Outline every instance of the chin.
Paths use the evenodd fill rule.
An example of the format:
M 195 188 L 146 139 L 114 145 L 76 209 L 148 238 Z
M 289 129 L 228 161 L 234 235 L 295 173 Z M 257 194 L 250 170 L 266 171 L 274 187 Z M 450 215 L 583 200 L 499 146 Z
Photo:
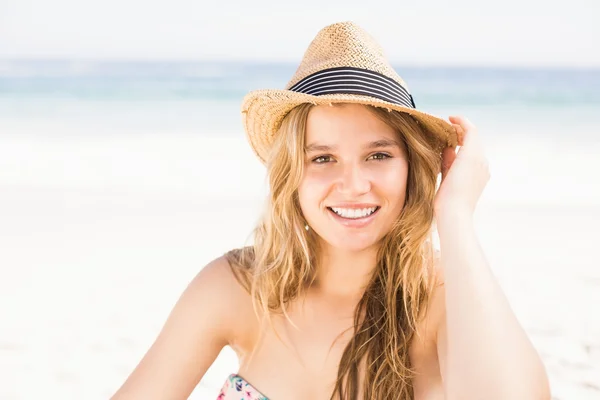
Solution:
M 364 251 L 371 248 L 379 242 L 378 238 L 368 237 L 355 237 L 359 235 L 356 235 L 353 237 L 344 236 L 336 235 L 327 236 L 321 237 L 324 242 L 329 246 L 337 250 L 355 253 Z

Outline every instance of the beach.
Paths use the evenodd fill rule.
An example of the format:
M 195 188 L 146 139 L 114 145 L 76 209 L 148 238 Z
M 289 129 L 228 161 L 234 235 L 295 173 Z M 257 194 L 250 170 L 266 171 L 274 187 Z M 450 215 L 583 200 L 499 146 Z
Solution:
M 249 148 L 239 122 L 236 102 L 219 109 L 224 119 L 197 119 L 186 128 L 186 121 L 160 125 L 142 103 L 130 103 L 128 113 L 117 114 L 56 111 L 38 114 L 20 114 L 19 107 L 0 113 L 0 354 L 0 399 L 106 399 L 118 389 L 155 339 L 165 319 L 187 284 L 208 262 L 232 248 L 243 246 L 251 241 L 251 231 L 260 214 L 266 191 L 264 168 Z M 572 118 L 565 114 L 537 111 L 548 118 L 515 119 L 517 114 L 495 114 L 488 109 L 458 107 L 479 126 L 490 163 L 491 179 L 478 206 L 475 222 L 480 241 L 491 266 L 517 316 L 542 357 L 550 377 L 553 400 L 590 400 L 600 398 L 600 271 L 596 253 L 599 239 L 600 211 L 598 120 Z M 234 352 L 226 347 L 189 398 L 215 399 L 228 374 L 238 371 Z M 76 102 L 72 102 L 69 110 L 79 110 Z

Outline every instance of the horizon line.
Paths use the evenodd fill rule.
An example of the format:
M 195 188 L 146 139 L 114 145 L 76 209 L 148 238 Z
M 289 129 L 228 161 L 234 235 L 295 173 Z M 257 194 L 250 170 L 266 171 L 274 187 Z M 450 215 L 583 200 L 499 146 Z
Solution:
M 301 60 L 281 59 L 232 58 L 216 57 L 192 58 L 176 58 L 172 57 L 168 58 L 152 57 L 95 57 L 73 56 L 4 56 L 0 55 L 0 62 L 77 62 L 100 63 L 137 63 L 156 64 L 161 63 L 165 64 L 204 63 L 234 63 L 239 64 L 244 63 L 250 65 L 275 65 L 298 66 Z M 560 70 L 600 70 L 600 65 L 546 64 L 522 64 L 514 63 L 498 64 L 476 63 L 465 64 L 451 63 L 418 63 L 396 62 L 389 61 L 392 66 L 401 66 L 407 68 L 421 68 L 434 69 L 432 68 L 459 69 L 473 68 L 482 69 L 516 69 L 525 70 L 529 69 Z

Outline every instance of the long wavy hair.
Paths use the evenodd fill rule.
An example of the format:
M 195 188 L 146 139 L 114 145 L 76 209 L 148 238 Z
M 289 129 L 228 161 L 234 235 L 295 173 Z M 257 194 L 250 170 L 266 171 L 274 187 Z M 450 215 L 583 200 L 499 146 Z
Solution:
M 426 312 L 432 290 L 436 283 L 433 271 L 434 253 L 432 238 L 434 215 L 433 205 L 441 164 L 441 149 L 434 138 L 411 115 L 377 107 L 365 106 L 395 130 L 406 148 L 409 166 L 406 199 L 403 209 L 389 232 L 382 238 L 377 256 L 377 264 L 371 279 L 355 310 L 353 335 L 343 352 L 338 369 L 338 374 L 331 399 L 357 399 L 361 390 L 367 400 L 413 399 L 412 379 L 414 375 L 409 356 L 409 347 L 414 335 L 418 336 L 417 323 Z M 295 326 L 286 312 L 286 305 L 301 295 L 315 280 L 319 249 L 316 233 L 305 229 L 306 221 L 302 214 L 298 197 L 298 190 L 303 172 L 306 123 L 312 104 L 303 104 L 291 110 L 284 119 L 267 162 L 268 179 L 270 189 L 263 215 L 253 233 L 254 245 L 229 251 L 226 256 L 237 279 L 251 295 L 254 309 L 259 319 L 266 318 L 273 327 L 271 315 L 282 314 Z

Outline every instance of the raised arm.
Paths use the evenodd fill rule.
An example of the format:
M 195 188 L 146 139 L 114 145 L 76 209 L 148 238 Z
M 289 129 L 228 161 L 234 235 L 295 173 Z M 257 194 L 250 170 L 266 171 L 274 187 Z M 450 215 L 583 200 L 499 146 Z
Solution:
M 215 260 L 202 269 L 187 287 L 174 307 L 156 340 L 141 361 L 121 387 L 113 396 L 112 400 L 139 399 L 187 399 L 223 347 L 231 341 L 235 334 L 235 322 L 231 311 L 240 292 L 227 261 L 222 257 Z
M 437 347 L 447 400 L 488 399 L 514 399 L 547 400 L 551 398 L 547 375 L 541 359 L 511 309 L 485 258 L 474 229 L 473 214 L 479 197 L 490 176 L 480 140 L 474 126 L 465 118 L 451 117 L 451 122 L 455 123 L 462 147 L 457 155 L 452 148 L 445 151 L 443 158 L 442 182 L 436 198 L 436 218 L 441 250 L 441 265 L 444 277 L 445 314 L 439 324 Z
M 437 337 L 438 357 L 440 362 L 447 400 L 460 399 L 516 399 L 549 400 L 551 396 L 545 369 L 537 352 L 513 313 L 510 306 L 486 261 L 475 234 L 470 219 L 457 216 L 439 223 L 441 252 L 441 263 L 445 278 L 444 290 L 445 314 L 440 323 Z

